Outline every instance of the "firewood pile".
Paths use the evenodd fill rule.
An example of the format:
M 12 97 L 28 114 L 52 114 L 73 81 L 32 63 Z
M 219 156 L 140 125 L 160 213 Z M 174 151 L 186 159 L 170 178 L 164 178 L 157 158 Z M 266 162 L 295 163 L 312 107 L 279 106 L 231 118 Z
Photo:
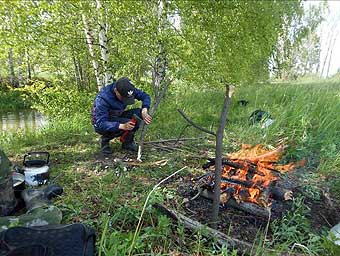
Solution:
M 282 165 L 278 164 L 286 146 L 281 146 L 271 150 L 266 148 L 262 145 L 257 145 L 253 147 L 250 145 L 243 145 L 240 151 L 229 154 L 222 161 L 223 167 L 222 174 L 220 203 L 222 207 L 233 207 L 258 216 L 264 217 L 268 217 L 269 211 L 273 204 L 279 201 L 293 200 L 293 191 L 284 187 L 280 184 L 283 174 L 291 172 L 297 167 L 304 165 L 304 161 Z M 199 195 L 211 199 L 213 198 L 214 188 L 215 159 L 208 159 L 208 163 L 204 164 L 203 168 L 208 172 L 200 177 L 195 178 L 195 188 L 199 191 Z

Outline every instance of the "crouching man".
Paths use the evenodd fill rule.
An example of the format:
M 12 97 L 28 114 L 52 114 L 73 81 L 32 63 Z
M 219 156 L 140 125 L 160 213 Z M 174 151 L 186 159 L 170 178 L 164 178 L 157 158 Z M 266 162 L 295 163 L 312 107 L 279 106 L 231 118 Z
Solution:
M 97 95 L 95 99 L 92 111 L 92 124 L 96 132 L 101 135 L 101 152 L 106 155 L 113 153 L 109 143 L 113 138 L 122 136 L 128 130 L 127 136 L 124 136 L 124 140 L 122 143 L 122 148 L 127 150 L 137 152 L 137 146 L 134 141 L 134 135 L 140 126 L 131 121 L 134 114 L 143 120 L 146 124 L 150 124 L 152 120 L 151 116 L 147 113 L 151 102 L 150 96 L 146 93 L 134 87 L 134 86 L 128 78 L 122 77 L 115 82 L 104 87 Z M 137 108 L 125 111 L 126 107 L 135 103 L 135 99 L 142 101 L 142 109 Z

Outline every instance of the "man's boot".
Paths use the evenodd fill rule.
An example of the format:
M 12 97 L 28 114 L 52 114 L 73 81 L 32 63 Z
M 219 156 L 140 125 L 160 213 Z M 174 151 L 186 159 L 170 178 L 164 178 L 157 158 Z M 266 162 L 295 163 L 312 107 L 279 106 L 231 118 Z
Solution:
M 25 203 L 27 211 L 30 211 L 37 208 L 48 205 L 50 204 L 50 200 L 55 197 L 60 196 L 63 192 L 63 188 L 57 185 L 52 184 L 43 189 L 33 189 L 33 188 L 22 191 L 21 195 Z
M 102 136 L 101 141 L 101 150 L 102 154 L 107 155 L 111 155 L 113 152 L 109 144 L 110 140 L 108 137 L 106 137 Z
M 138 151 L 138 147 L 134 141 L 134 132 L 129 132 L 125 139 L 125 140 L 122 144 L 122 149 L 124 149 L 129 151 L 136 152 Z
M 50 200 L 54 197 L 61 195 L 63 188 L 57 185 L 50 185 L 43 189 L 26 189 L 21 192 L 21 198 L 25 201 L 27 212 L 21 215 L 13 216 L 0 217 L 0 232 L 1 232 L 15 226 L 22 226 L 24 227 L 50 225 L 60 224 L 62 219 L 62 213 L 60 209 L 52 204 Z

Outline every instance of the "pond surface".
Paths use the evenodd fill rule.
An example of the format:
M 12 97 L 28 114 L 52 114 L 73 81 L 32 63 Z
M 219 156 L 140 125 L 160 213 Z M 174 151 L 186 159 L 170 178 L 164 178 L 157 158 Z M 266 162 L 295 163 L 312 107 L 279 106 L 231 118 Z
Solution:
M 39 112 L 32 110 L 18 110 L 20 111 L 2 112 L 0 110 L 0 121 L 1 133 L 14 132 L 20 130 L 24 131 L 31 130 L 35 130 L 46 125 L 47 121 L 45 117 L 43 116 Z

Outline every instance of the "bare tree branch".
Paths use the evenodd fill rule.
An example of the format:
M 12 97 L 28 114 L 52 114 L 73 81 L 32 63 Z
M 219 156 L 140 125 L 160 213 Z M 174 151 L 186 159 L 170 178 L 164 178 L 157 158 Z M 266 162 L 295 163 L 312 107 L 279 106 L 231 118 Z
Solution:
M 217 135 L 213 132 L 194 123 L 182 110 L 178 109 L 177 110 L 187 122 L 197 129 L 212 135 L 215 136 Z

